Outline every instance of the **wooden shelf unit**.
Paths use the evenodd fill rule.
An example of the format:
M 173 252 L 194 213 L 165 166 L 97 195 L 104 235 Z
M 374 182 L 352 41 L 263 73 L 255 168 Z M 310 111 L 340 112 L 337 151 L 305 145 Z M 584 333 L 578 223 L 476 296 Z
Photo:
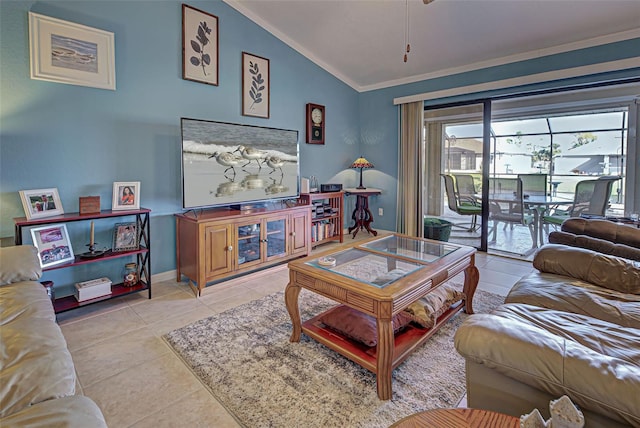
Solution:
M 129 287 L 114 281 L 111 287 L 112 294 L 94 299 L 78 302 L 73 295 L 56 298 L 53 304 L 55 312 L 59 313 L 102 301 L 107 300 L 141 291 L 148 290 L 148 298 L 151 299 L 151 272 L 150 249 L 150 223 L 149 219 L 150 209 L 142 208 L 134 210 L 104 210 L 99 213 L 91 214 L 68 213 L 51 217 L 28 220 L 24 217 L 14 218 L 14 239 L 15 245 L 22 245 L 24 229 L 43 225 L 123 217 L 135 216 L 137 225 L 139 248 L 135 250 L 116 252 L 109 250 L 102 256 L 93 258 L 84 258 L 76 256 L 74 262 L 43 268 L 43 272 L 66 268 L 93 263 L 97 263 L 108 260 L 135 256 L 139 271 L 139 280 L 136 285 Z M 119 271 L 117 277 L 121 276 Z
M 268 208 L 259 208 L 243 210 L 224 208 L 176 214 L 176 255 L 177 281 L 181 281 L 184 274 L 196 297 L 200 296 L 207 284 L 238 275 L 247 273 L 297 257 L 306 256 L 310 253 L 310 206 L 300 204 L 291 207 L 278 203 Z
M 311 235 L 312 247 L 328 242 L 335 241 L 343 242 L 343 204 L 344 192 L 340 191 L 338 192 L 316 193 L 306 193 L 300 195 L 300 200 L 302 204 L 318 205 L 322 205 L 323 210 L 327 207 L 331 209 L 331 214 L 318 214 L 312 210 L 311 219 Z

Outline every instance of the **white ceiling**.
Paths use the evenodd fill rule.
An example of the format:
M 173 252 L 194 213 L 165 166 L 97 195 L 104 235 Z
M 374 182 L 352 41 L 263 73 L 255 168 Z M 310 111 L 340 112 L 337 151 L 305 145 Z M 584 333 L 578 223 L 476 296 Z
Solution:
M 403 62 L 405 44 L 406 0 L 224 0 L 231 6 L 332 74 L 358 91 L 364 91 L 551 54 L 640 36 L 640 0 L 436 0 L 426 6 L 422 0 L 408 0 L 409 16 L 409 40 L 411 47 L 407 63 Z

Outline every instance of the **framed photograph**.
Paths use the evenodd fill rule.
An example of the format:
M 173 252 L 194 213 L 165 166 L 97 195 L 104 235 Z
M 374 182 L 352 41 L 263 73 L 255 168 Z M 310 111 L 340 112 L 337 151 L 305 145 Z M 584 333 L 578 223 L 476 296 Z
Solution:
M 218 86 L 218 17 L 187 5 L 183 3 L 182 8 L 183 40 L 183 79 Z
M 243 51 L 242 56 L 242 115 L 266 118 L 270 118 L 270 81 L 269 60 Z
M 71 262 L 75 260 L 71 244 L 68 235 L 67 229 L 65 224 L 55 224 L 41 227 L 31 228 L 31 232 L 33 243 L 37 248 L 41 267 L 45 268 L 60 264 Z
M 114 33 L 34 13 L 29 11 L 30 68 L 31 78 L 40 80 L 106 89 L 115 90 L 115 58 Z
M 113 187 L 113 195 L 112 210 L 132 210 L 140 208 L 140 198 L 139 194 L 140 190 L 140 182 L 114 182 Z
M 18 191 L 22 202 L 26 217 L 29 220 L 36 218 L 44 218 L 64 214 L 64 211 L 60 199 L 57 188 L 50 188 L 46 189 L 42 189 L 26 190 Z
M 113 243 L 112 249 L 114 252 L 136 250 L 139 248 L 137 225 L 137 222 L 129 222 L 125 223 L 116 223 L 114 228 Z

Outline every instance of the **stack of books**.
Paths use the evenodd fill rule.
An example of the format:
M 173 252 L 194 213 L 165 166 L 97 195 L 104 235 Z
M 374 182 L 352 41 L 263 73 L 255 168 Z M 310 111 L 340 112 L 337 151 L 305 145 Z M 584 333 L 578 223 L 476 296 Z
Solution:
M 108 278 L 104 277 L 97 279 L 81 282 L 75 284 L 75 297 L 78 302 L 81 302 L 109 295 L 112 293 L 111 288 L 112 281 Z

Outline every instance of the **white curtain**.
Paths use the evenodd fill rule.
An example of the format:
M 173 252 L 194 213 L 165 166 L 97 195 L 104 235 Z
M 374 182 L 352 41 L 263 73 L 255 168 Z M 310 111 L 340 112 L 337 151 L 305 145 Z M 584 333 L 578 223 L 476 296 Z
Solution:
M 422 134 L 423 136 L 423 113 L 424 109 L 423 101 L 404 104 L 400 105 L 400 135 L 399 152 L 396 231 L 400 233 L 419 237 L 423 236 L 423 223 L 424 163 Z

